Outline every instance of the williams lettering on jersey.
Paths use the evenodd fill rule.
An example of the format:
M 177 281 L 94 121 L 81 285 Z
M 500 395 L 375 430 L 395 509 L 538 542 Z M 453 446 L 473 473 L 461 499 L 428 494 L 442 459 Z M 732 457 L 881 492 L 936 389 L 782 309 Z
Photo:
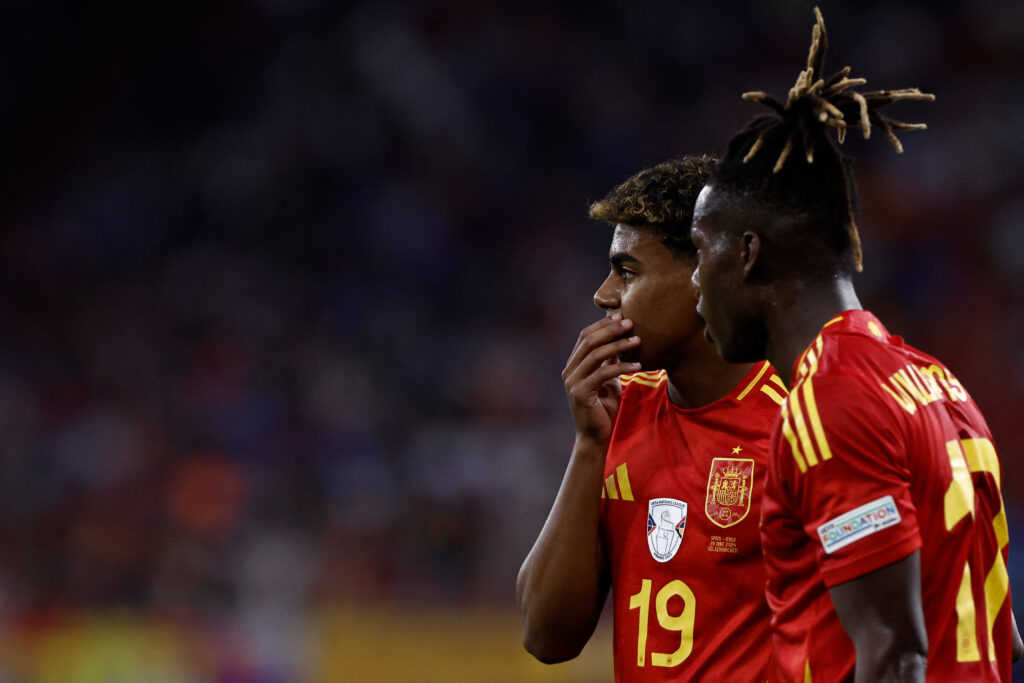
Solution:
M 1010 681 L 1012 620 L 1008 557 L 1009 534 L 1001 492 L 1001 469 L 996 448 L 982 413 L 953 373 L 944 364 L 892 335 L 868 311 L 848 310 L 830 320 L 794 365 L 794 382 L 773 431 L 773 447 L 761 503 L 768 599 L 774 612 L 772 681 L 836 681 L 853 679 L 858 655 L 835 610 L 829 590 L 919 553 L 922 614 L 927 636 L 927 677 L 928 683 Z

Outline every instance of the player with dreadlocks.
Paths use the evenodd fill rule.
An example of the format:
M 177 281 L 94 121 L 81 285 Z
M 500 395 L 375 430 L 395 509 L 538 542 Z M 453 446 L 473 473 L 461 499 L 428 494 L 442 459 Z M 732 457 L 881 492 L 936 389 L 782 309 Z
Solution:
M 710 157 L 689 156 L 659 164 L 628 179 L 591 207 L 591 217 L 614 226 L 609 253 L 610 272 L 593 297 L 605 317 L 583 329 L 562 375 L 576 431 L 574 448 L 549 516 L 519 573 L 517 591 L 526 648 L 544 663 L 574 658 L 591 636 L 610 588 L 613 600 L 615 680 L 621 682 L 667 680 L 720 681 L 765 681 L 771 650 L 759 527 L 761 497 L 770 431 L 786 390 L 767 362 L 736 364 L 725 363 L 706 339 L 691 279 L 697 256 L 689 237 L 694 203 L 715 163 Z
M 773 612 L 774 679 L 789 681 L 1009 681 L 1012 661 L 1023 648 L 1012 617 L 1007 568 L 1007 523 L 1000 490 L 1000 466 L 992 437 L 980 411 L 960 382 L 941 362 L 905 344 L 860 305 L 851 279 L 862 263 L 856 224 L 857 194 L 850 160 L 840 154 L 828 131 L 842 140 L 850 127 L 868 136 L 879 128 L 900 153 L 896 131 L 925 128 L 887 118 L 879 110 L 895 101 L 934 99 L 916 89 L 857 92 L 865 82 L 845 68 L 829 78 L 822 76 L 828 37 L 818 9 L 808 61 L 783 105 L 762 91 L 744 95 L 773 109 L 736 135 L 696 205 L 691 234 L 700 256 L 694 276 L 708 333 L 725 360 L 747 362 L 767 357 L 791 387 L 774 430 L 763 508 L 762 540 L 766 556 L 768 602 Z

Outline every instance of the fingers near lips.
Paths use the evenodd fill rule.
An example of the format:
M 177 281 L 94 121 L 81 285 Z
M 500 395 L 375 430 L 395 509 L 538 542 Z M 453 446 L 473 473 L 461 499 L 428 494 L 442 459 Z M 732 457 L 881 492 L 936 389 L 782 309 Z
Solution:
M 620 359 L 620 354 L 637 346 L 640 341 L 637 335 L 628 336 L 633 324 L 631 320 L 622 319 L 617 314 L 593 323 L 582 331 L 563 373 L 563 380 L 569 380 L 571 376 L 576 376 L 578 382 L 589 376 L 592 380 L 602 381 L 626 372 L 634 371 L 640 367 L 638 363 L 623 363 Z

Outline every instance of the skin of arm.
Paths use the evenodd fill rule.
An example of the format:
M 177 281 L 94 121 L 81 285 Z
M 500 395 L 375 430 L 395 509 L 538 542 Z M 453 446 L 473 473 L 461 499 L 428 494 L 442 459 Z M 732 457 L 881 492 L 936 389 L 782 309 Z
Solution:
M 539 536 L 520 569 L 516 586 L 517 600 L 522 616 L 524 647 L 539 660 L 546 663 L 560 662 L 576 657 L 594 632 L 610 585 L 610 576 L 599 524 L 600 492 L 603 483 L 605 461 L 621 393 L 617 378 L 620 373 L 637 371 L 640 364 L 619 362 L 618 354 L 639 345 L 638 337 L 622 338 L 632 329 L 632 323 L 617 314 L 592 324 L 583 330 L 563 372 L 563 380 L 576 429 L 575 445 L 560 490 Z
M 916 551 L 910 556 L 865 575 L 830 588 L 830 592 L 839 620 L 854 644 L 856 653 L 855 683 L 884 682 L 925 682 L 928 645 L 920 592 L 920 553 Z

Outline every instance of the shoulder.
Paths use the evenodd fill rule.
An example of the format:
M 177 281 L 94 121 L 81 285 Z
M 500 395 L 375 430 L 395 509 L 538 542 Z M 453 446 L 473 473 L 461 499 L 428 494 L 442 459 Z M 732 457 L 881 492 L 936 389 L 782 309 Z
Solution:
M 842 332 L 834 334 L 820 334 L 798 360 L 792 388 L 793 393 L 813 391 L 824 398 L 826 393 L 831 401 L 838 398 L 841 405 L 866 404 L 869 396 L 881 393 L 884 381 L 906 364 L 906 348 L 889 340 L 851 332 Z
M 737 402 L 748 408 L 768 413 L 774 416 L 778 411 L 788 393 L 785 383 L 767 360 L 755 364 L 748 375 L 737 387 L 734 393 Z
M 884 380 L 899 364 L 886 343 L 860 334 L 831 334 L 818 336 L 799 360 L 791 392 L 782 405 L 779 429 L 803 472 L 805 462 L 809 465 L 831 459 L 837 446 L 840 451 L 858 452 L 865 438 L 889 443 L 894 429 L 892 401 L 886 397 Z

